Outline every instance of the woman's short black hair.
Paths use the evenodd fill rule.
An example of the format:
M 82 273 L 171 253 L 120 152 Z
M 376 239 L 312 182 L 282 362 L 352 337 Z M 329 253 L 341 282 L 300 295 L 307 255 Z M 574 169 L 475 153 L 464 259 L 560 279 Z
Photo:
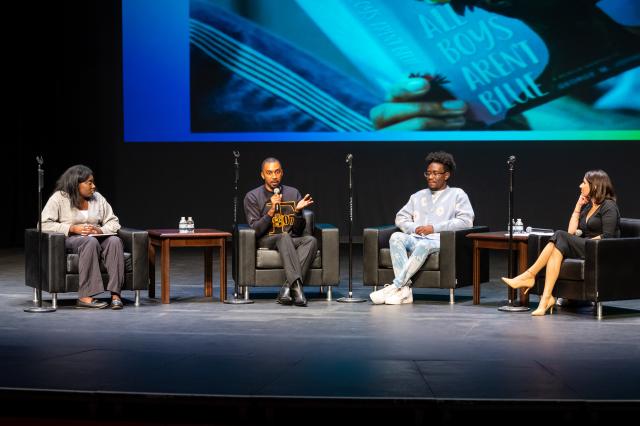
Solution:
M 82 165 L 75 165 L 68 168 L 59 178 L 56 183 L 55 191 L 61 191 L 69 197 L 71 206 L 79 209 L 82 207 L 81 203 L 83 199 L 79 192 L 79 184 L 86 181 L 89 177 L 93 175 L 93 171 L 89 167 Z
M 429 153 L 425 159 L 427 168 L 433 162 L 442 164 L 447 172 L 448 172 L 452 175 L 455 173 L 456 165 L 454 159 L 452 155 L 446 152 L 442 151 L 435 152 Z

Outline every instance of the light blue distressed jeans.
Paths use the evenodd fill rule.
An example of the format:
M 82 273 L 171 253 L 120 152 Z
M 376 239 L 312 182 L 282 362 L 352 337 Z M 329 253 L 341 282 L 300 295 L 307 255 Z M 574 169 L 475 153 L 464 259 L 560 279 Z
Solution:
M 435 239 L 420 238 L 400 232 L 396 232 L 392 234 L 389 242 L 392 264 L 395 277 L 393 283 L 396 287 L 400 288 L 408 284 L 412 276 L 417 272 L 427 259 L 430 254 L 440 251 L 440 241 Z

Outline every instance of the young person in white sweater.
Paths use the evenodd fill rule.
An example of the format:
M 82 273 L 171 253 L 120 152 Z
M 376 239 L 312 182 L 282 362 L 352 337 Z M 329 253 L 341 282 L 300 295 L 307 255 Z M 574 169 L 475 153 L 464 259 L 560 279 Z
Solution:
M 412 277 L 426 261 L 429 255 L 439 251 L 440 247 L 440 232 L 467 228 L 473 226 L 474 214 L 471 204 L 467 195 L 462 189 L 448 186 L 448 182 L 455 170 L 455 161 L 451 154 L 440 151 L 428 154 L 426 161 L 427 168 L 424 174 L 427 181 L 427 188 L 414 193 L 406 204 L 396 215 L 395 224 L 403 232 L 395 232 L 391 237 L 389 243 L 395 279 L 391 284 L 387 284 L 381 289 L 370 294 L 373 304 L 413 304 L 413 296 L 410 286 Z

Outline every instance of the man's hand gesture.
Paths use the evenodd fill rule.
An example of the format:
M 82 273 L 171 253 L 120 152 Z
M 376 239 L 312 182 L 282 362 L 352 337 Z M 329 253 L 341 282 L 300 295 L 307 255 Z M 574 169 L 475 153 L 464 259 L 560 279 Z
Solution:
M 309 194 L 306 194 L 297 204 L 295 209 L 296 213 L 299 212 L 314 202 L 312 198 Z

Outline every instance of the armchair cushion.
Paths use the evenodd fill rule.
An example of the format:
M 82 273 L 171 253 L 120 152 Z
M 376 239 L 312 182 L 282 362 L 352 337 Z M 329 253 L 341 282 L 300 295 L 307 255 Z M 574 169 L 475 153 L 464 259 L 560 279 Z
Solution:
M 283 267 L 280 255 L 277 250 L 272 250 L 261 248 L 257 249 L 256 262 L 256 269 L 278 269 Z M 311 267 L 313 269 L 317 269 L 322 268 L 321 255 L 319 249 L 316 253 L 316 255 Z
M 78 266 L 79 260 L 79 254 L 70 253 L 66 255 L 66 273 L 71 274 L 78 274 L 79 272 Z M 125 271 L 127 273 L 133 271 L 133 263 L 132 254 L 124 251 Z M 100 271 L 103 273 L 107 273 L 106 268 L 102 260 L 100 260 L 99 263 Z
M 430 255 L 420 269 L 422 271 L 438 271 L 440 268 L 439 255 L 439 251 Z M 393 267 L 389 248 L 384 248 L 380 250 L 379 259 L 380 267 L 387 268 L 391 268 Z
M 433 288 L 456 288 L 472 284 L 472 260 L 473 256 L 472 241 L 465 236 L 473 232 L 488 232 L 488 226 L 476 226 L 475 227 L 454 231 L 444 231 L 440 233 L 440 251 L 429 256 L 425 263 L 412 279 L 414 287 Z M 363 285 L 368 286 L 379 286 L 394 280 L 389 245 L 390 235 L 400 230 L 393 225 L 365 228 L 363 234 Z M 484 251 L 481 255 L 481 281 L 488 281 L 488 252 Z
M 50 232 L 43 232 L 40 242 L 42 247 L 42 290 L 51 293 L 77 292 L 79 280 L 78 271 L 78 255 L 67 253 L 65 246 L 65 234 Z M 118 232 L 118 236 L 122 239 L 125 256 L 125 281 L 123 285 L 123 290 L 144 290 L 148 288 L 149 279 L 148 260 L 148 232 L 126 228 L 121 228 Z M 38 287 L 38 231 L 34 229 L 25 229 L 25 285 L 32 287 Z M 104 266 L 100 264 L 105 287 L 108 279 Z
M 584 280 L 585 272 L 585 263 L 584 259 L 565 259 L 561 267 L 558 279 L 574 281 L 580 281 Z
M 640 219 L 621 218 L 621 237 L 598 240 L 586 240 L 585 245 L 585 259 L 564 259 L 554 291 L 557 297 L 597 302 L 635 299 L 640 298 L 640 287 L 637 283 L 637 278 L 640 274 L 640 262 L 635 261 L 640 257 Z M 530 235 L 528 240 L 529 264 L 533 264 L 547 243 L 549 238 L 536 235 Z M 532 294 L 542 294 L 544 287 L 544 273 L 539 273 Z
M 238 224 L 234 230 L 234 241 L 233 276 L 238 286 L 281 286 L 285 276 L 278 250 L 257 249 L 255 231 L 246 224 Z M 319 248 L 304 286 L 336 286 L 340 284 L 339 267 L 339 232 L 335 226 L 324 223 L 316 223 L 314 212 L 304 209 L 303 214 L 306 221 L 305 234 L 315 236 Z

